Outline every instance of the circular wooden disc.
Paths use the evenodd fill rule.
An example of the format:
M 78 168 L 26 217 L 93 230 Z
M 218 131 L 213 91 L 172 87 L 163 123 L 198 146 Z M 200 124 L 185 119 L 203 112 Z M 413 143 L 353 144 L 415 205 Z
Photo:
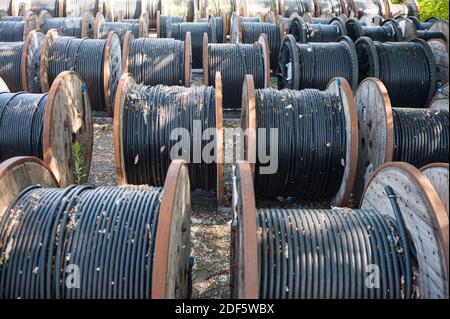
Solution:
M 219 204 L 224 204 L 224 138 L 223 133 L 222 94 L 222 80 L 220 72 L 216 72 L 215 79 L 215 88 L 216 110 L 216 159 L 217 183 L 216 188 L 217 196 L 217 200 Z
M 189 287 L 189 263 L 191 248 L 191 237 L 190 233 L 191 217 L 191 211 L 190 188 L 188 171 L 186 163 L 180 160 L 174 160 L 169 167 L 164 186 L 163 197 L 159 212 L 157 232 L 155 242 L 153 262 L 152 285 L 152 299 L 174 299 L 187 298 Z
M 305 12 L 302 16 L 303 20 L 308 23 L 312 24 L 313 18 L 314 18 L 312 14 L 309 12 Z
M 11 206 L 21 191 L 30 186 L 39 184 L 44 187 L 58 187 L 58 183 L 50 169 L 44 162 L 34 157 L 14 157 L 0 163 L 0 219 L 5 211 Z
M 37 24 L 37 18 L 36 14 L 30 14 L 32 15 L 28 15 L 24 16 L 25 25 L 24 28 L 23 39 L 25 40 L 29 32 L 33 31 L 31 30 L 36 30 Z
M 204 33 L 203 38 L 203 47 L 202 51 L 203 55 L 202 57 L 203 69 L 203 84 L 206 86 L 210 85 L 209 84 L 209 58 L 208 39 L 208 34 L 206 33 Z
M 392 18 L 392 14 L 391 13 L 392 11 L 391 4 L 390 0 L 382 0 L 380 1 L 383 5 L 384 10 L 382 10 L 382 16 L 385 18 L 383 19 L 388 19 Z
M 435 58 L 436 66 L 436 75 L 437 80 L 444 84 L 449 83 L 449 57 L 448 44 L 441 39 L 431 39 L 427 41 L 427 42 L 432 51 Z
M 438 31 L 442 32 L 445 36 L 445 38 L 448 45 L 449 41 L 449 22 L 444 20 L 439 20 L 435 22 L 430 29 L 430 31 Z
M 125 73 L 121 76 L 116 94 L 114 109 L 114 115 L 114 148 L 116 171 L 116 180 L 117 184 L 122 185 L 128 183 L 126 174 L 125 163 L 123 155 L 122 127 L 123 119 L 123 112 L 125 105 L 126 95 L 132 85 L 137 85 L 134 79 L 130 73 Z
M 262 47 L 264 61 L 265 71 L 264 88 L 268 88 L 270 84 L 270 57 L 269 53 L 270 51 L 269 44 L 267 36 L 264 33 L 259 36 L 258 41 L 258 42 Z
M 415 38 L 417 37 L 417 29 L 416 25 L 411 19 L 405 18 L 399 18 L 395 20 L 395 21 L 402 34 L 402 40 L 405 41 L 410 41 Z
M 161 22 L 161 13 L 158 9 L 156 16 L 156 30 L 157 38 L 160 38 L 161 36 L 161 26 L 160 28 Z
M 24 91 L 36 93 L 33 88 L 40 87 L 40 65 L 35 63 L 36 61 L 35 59 L 36 51 L 41 48 L 45 35 L 38 31 L 34 30 L 30 32 L 25 40 L 24 45 L 22 50 L 21 65 L 21 72 L 22 86 Z
M 113 116 L 114 106 L 115 97 L 118 83 L 120 78 L 122 74 L 122 64 L 121 57 L 122 53 L 121 49 L 121 45 L 119 37 L 116 32 L 110 32 L 106 40 L 105 49 L 103 57 L 104 66 L 103 69 L 104 72 L 103 77 L 104 91 L 105 108 L 109 115 Z
M 122 46 L 122 54 L 121 58 L 122 64 L 122 73 L 127 73 L 128 71 L 129 58 L 129 54 L 131 49 L 132 43 L 134 41 L 134 37 L 131 31 L 127 31 L 124 36 L 124 38 Z
M 449 214 L 449 163 L 434 163 L 425 166 L 421 168 L 421 172 L 428 178 L 430 182 L 434 187 L 442 202 L 447 213 L 447 217 Z
M 437 93 L 434 97 L 430 104 L 430 108 L 444 108 L 448 110 L 449 108 L 449 83 L 448 83 L 443 86 L 442 90 Z
M 46 34 L 43 41 L 41 51 L 40 65 L 39 67 L 41 88 L 41 92 L 48 92 L 49 88 L 50 88 L 48 76 L 48 59 L 49 49 L 52 44 L 57 37 L 61 36 L 60 30 L 55 29 L 50 29 Z
M 184 86 L 186 87 L 190 87 L 191 83 L 191 79 L 192 59 L 192 48 L 191 33 L 187 32 L 185 36 L 185 53 L 184 57 L 185 71 Z
M 257 142 L 256 137 L 256 102 L 253 75 L 246 75 L 244 79 L 242 92 L 241 113 L 241 128 L 244 132 L 244 139 L 243 143 L 244 151 L 244 159 L 250 163 L 251 170 L 253 175 L 255 173 L 256 153 L 256 146 Z
M 278 24 L 280 30 L 281 38 L 282 39 L 288 32 L 285 21 L 283 17 L 284 16 L 278 15 L 276 18 L 276 19 L 275 23 Z
M 362 200 L 361 208 L 377 211 L 381 214 L 395 218 L 390 201 L 385 192 L 385 187 L 390 185 L 395 192 L 408 234 L 413 242 L 419 266 L 418 274 L 416 276 L 420 297 L 424 299 L 435 299 L 448 298 L 448 280 L 449 228 L 449 219 L 442 203 L 432 184 L 418 169 L 407 163 L 391 162 L 385 164 L 374 173 L 369 181 Z
M 346 136 L 347 144 L 345 158 L 341 160 L 341 165 L 345 166 L 345 167 L 340 188 L 330 203 L 334 206 L 345 206 L 350 198 L 357 170 L 358 150 L 358 122 L 354 99 L 350 85 L 344 78 L 339 77 L 337 78 L 333 78 L 329 83 L 326 90 L 332 94 L 341 97 L 343 107 L 345 114 Z
M 89 38 L 93 38 L 94 28 L 94 16 L 89 12 L 84 12 L 82 18 L 81 34 L 80 35 L 81 38 L 87 37 Z
M 145 12 L 141 14 L 139 21 L 139 33 L 140 37 L 148 37 L 149 31 L 149 27 L 148 25 L 149 23 L 147 14 Z
M 256 213 L 256 206 L 251 167 L 248 162 L 238 161 L 233 167 L 233 214 L 235 219 L 232 224 L 231 255 L 231 297 L 234 299 L 255 299 L 259 298 L 259 279 L 258 251 Z
M 101 34 L 101 26 L 104 22 L 105 24 L 105 19 L 102 13 L 98 12 L 100 13 L 97 13 L 94 21 L 93 34 L 93 38 L 96 39 L 100 39 L 102 35 Z
M 41 11 L 39 14 L 37 22 L 37 30 L 43 30 L 44 28 L 44 26 L 48 19 L 51 19 L 52 17 L 49 12 L 45 10 L 41 10 Z
M 10 92 L 10 91 L 7 85 L 1 77 L 0 79 L 0 92 Z
M 93 123 L 91 107 L 84 83 L 77 73 L 70 71 L 65 71 L 60 73 L 53 83 L 49 91 L 43 120 L 42 141 L 43 157 L 44 161 L 50 168 L 54 174 L 60 186 L 65 187 L 78 182 L 84 183 L 88 180 L 91 162 L 93 143 Z M 82 156 L 80 159 L 83 176 L 79 182 L 74 178 L 75 167 L 79 165 L 73 157 L 73 147 L 74 143 L 80 143 Z
M 357 172 L 353 189 L 353 194 L 357 202 L 359 202 L 368 179 L 376 169 L 386 162 L 392 161 L 394 145 L 394 133 L 392 107 L 387 90 L 381 81 L 376 78 L 367 78 L 359 86 L 355 94 L 355 101 L 358 118 L 359 136 L 359 144 Z

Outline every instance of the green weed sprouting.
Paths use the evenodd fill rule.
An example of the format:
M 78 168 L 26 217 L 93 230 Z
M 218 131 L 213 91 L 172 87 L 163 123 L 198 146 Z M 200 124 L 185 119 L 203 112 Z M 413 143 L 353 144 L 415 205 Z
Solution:
M 75 183 L 79 186 L 82 182 L 82 179 L 87 175 L 85 174 L 84 173 L 84 169 L 83 165 L 84 165 L 82 158 L 83 152 L 83 148 L 80 142 L 76 140 L 76 142 L 72 144 L 72 154 L 74 161 L 75 165 L 74 170 Z

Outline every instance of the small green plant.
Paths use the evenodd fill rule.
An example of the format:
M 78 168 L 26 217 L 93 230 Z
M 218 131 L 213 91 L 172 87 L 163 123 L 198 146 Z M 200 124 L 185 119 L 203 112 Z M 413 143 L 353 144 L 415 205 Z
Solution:
M 436 17 L 440 19 L 447 20 L 449 19 L 449 0 L 418 0 L 420 7 L 420 19 L 424 21 L 431 17 Z M 403 3 L 405 0 L 390 0 L 394 3 Z
M 85 177 L 83 163 L 84 165 L 82 158 L 83 152 L 83 148 L 80 142 L 76 140 L 76 142 L 72 144 L 72 154 L 75 164 L 74 171 L 75 183 L 79 186 L 82 182 L 83 177 Z

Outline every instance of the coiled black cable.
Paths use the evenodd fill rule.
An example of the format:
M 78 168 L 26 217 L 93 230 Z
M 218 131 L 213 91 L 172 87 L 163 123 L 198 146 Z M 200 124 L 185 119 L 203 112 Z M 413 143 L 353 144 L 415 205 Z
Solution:
M 162 196 L 162 188 L 148 187 L 102 187 L 95 189 L 90 186 L 71 186 L 65 189 L 47 188 L 32 186 L 22 191 L 0 220 L 0 298 L 54 299 L 84 299 L 88 298 L 103 299 L 149 299 L 152 295 L 152 272 L 159 213 Z M 78 289 L 70 286 L 75 267 L 79 270 Z
M 268 40 L 269 46 L 270 65 L 271 69 L 275 70 L 277 66 L 278 57 L 281 43 L 281 37 L 280 26 L 276 23 L 268 23 L 246 22 L 241 22 L 242 30 L 242 43 L 246 43 L 249 44 L 257 42 L 261 34 L 266 34 Z
M 123 116 L 120 120 L 122 125 L 121 136 L 123 143 L 123 152 L 124 166 L 128 183 L 137 185 L 146 184 L 158 186 L 163 185 L 171 160 L 172 149 L 179 139 L 179 134 L 189 133 L 189 136 L 183 135 L 183 154 L 178 150 L 176 155 L 187 159 L 189 163 L 189 176 L 192 189 L 198 189 L 211 190 L 216 188 L 216 161 L 206 162 L 201 154 L 207 144 L 212 141 L 211 135 L 204 139 L 202 135 L 206 130 L 216 129 L 216 109 L 215 92 L 213 87 L 199 86 L 188 88 L 177 86 L 164 86 L 160 85 L 151 87 L 140 85 L 134 85 L 126 92 Z
M 428 105 L 435 93 L 436 85 L 436 67 L 434 57 L 428 44 L 424 41 L 420 39 L 415 39 L 410 42 L 404 42 L 398 43 L 390 42 L 386 43 L 374 42 L 370 39 L 366 37 L 361 37 L 355 44 L 358 56 L 359 66 L 360 81 L 368 77 L 377 77 L 384 83 L 388 91 L 392 104 L 397 107 L 408 107 L 421 108 Z
M 347 34 L 345 23 L 341 17 L 333 18 L 329 25 L 321 24 L 312 24 L 306 23 L 300 16 L 296 16 L 292 19 L 289 30 L 289 34 L 293 35 L 297 42 L 303 43 L 312 42 L 336 42 L 338 38 L 342 36 L 346 36 Z
M 0 95 L 0 162 L 15 156 L 34 156 L 42 159 L 43 155 L 42 148 L 42 134 L 44 113 L 44 109 L 47 102 L 47 94 L 42 94 L 12 93 L 2 92 Z
M 412 21 L 415 25 L 417 30 L 429 30 L 438 19 L 433 17 L 428 19 L 425 21 L 420 21 L 417 17 L 413 16 L 409 16 L 408 19 Z
M 45 20 L 45 23 L 42 24 L 40 28 L 43 33 L 47 33 L 50 29 L 58 29 L 61 33 L 61 35 L 79 38 L 82 38 L 82 31 L 84 20 L 84 18 L 50 18 Z M 93 34 L 93 20 L 92 18 L 90 30 L 87 32 L 86 36 L 92 38 Z
M 417 30 L 417 37 L 426 41 L 433 39 L 440 39 L 446 41 L 447 41 L 444 33 L 440 31 L 421 30 Z
M 447 109 L 420 109 L 398 108 L 392 108 L 394 131 L 394 145 L 393 160 L 409 163 L 419 168 L 431 163 L 444 162 L 448 162 L 449 158 L 449 113 Z
M 334 77 L 344 77 L 349 83 L 352 88 L 356 89 L 358 82 L 358 61 L 355 46 L 349 37 L 341 37 L 337 43 L 305 43 L 307 44 L 296 43 L 293 35 L 286 35 L 283 41 L 279 56 L 277 76 L 279 89 L 287 88 L 297 90 L 308 88 L 313 88 L 321 90 L 325 89 L 330 80 Z
M 356 19 L 349 19 L 346 23 L 347 32 L 349 37 L 354 41 L 361 37 L 365 36 L 370 38 L 375 41 L 384 42 L 397 42 L 402 41 L 403 37 L 401 30 L 395 21 L 390 19 L 386 20 L 379 26 L 364 26 Z
M 17 42 L 24 41 L 25 34 L 24 34 L 26 22 L 24 20 L 16 21 L 0 20 L 0 42 Z
M 160 84 L 165 85 L 185 85 L 185 42 L 172 39 L 159 39 L 141 38 L 133 40 L 129 53 L 128 62 L 129 73 L 132 73 L 137 83 L 141 83 L 152 86 Z
M 287 90 L 275 90 L 270 88 L 255 90 L 256 103 L 257 143 L 254 184 L 255 188 L 255 196 L 263 198 L 272 198 L 277 196 L 294 197 L 304 200 L 329 200 L 338 192 L 343 179 L 347 145 L 345 112 L 340 97 L 333 95 L 328 92 L 309 89 L 301 91 Z M 277 157 L 278 163 L 276 172 L 271 174 L 260 173 L 268 165 L 261 162 L 258 154 L 262 153 L 259 149 L 263 144 L 266 148 L 266 152 L 261 154 L 269 154 Z M 271 140 L 272 128 L 278 129 L 278 139 Z M 271 154 L 273 149 L 277 145 L 278 149 L 275 154 Z
M 166 16 L 160 15 L 160 16 L 159 33 L 160 31 L 159 37 L 164 38 L 170 37 L 171 35 L 171 24 L 174 23 L 179 23 L 184 22 L 185 18 L 186 17 L 180 16 Z
M 98 39 L 106 39 L 110 32 L 114 32 L 118 34 L 122 45 L 126 32 L 130 31 L 136 39 L 142 37 L 140 30 L 140 23 L 138 19 L 136 22 L 104 22 L 100 24 L 99 30 L 99 34 Z
M 414 282 L 412 275 L 415 258 L 409 252 L 413 248 L 402 228 L 403 222 L 371 210 L 327 209 L 306 210 L 302 209 L 257 209 L 259 269 L 259 297 L 266 299 L 396 299 L 415 297 L 410 289 Z M 378 274 L 377 279 L 370 281 L 370 275 Z
M 226 37 L 225 30 L 225 22 L 223 18 L 224 17 L 215 17 L 216 23 L 216 35 L 217 43 L 224 43 L 226 39 L 224 38 Z M 203 18 L 198 21 L 202 22 L 207 22 L 209 18 Z
M 92 105 L 94 111 L 104 111 L 106 106 L 104 87 L 104 65 L 103 60 L 106 42 L 105 40 L 98 39 L 80 39 L 69 37 L 56 37 L 49 48 L 48 55 L 48 77 L 49 85 L 51 85 L 58 75 L 63 71 L 71 70 L 77 72 L 87 85 L 87 89 Z
M 18 92 L 23 90 L 22 80 L 21 65 L 21 59 L 24 46 L 24 42 L 0 42 L 0 77 L 4 80 L 8 87 L 11 92 Z
M 203 70 L 208 73 L 208 77 L 213 86 L 215 86 L 215 78 L 216 72 L 220 72 L 222 80 L 223 102 L 223 106 L 229 108 L 237 108 L 241 106 L 242 90 L 242 85 L 246 74 L 252 74 L 255 82 L 255 88 L 265 88 L 266 70 L 264 52 L 261 44 L 256 42 L 252 44 L 241 44 L 237 43 L 229 44 L 208 44 L 208 70 Z
M 314 4 L 311 5 L 313 6 L 311 9 L 308 5 L 308 1 L 302 0 L 284 0 L 280 1 L 280 13 L 283 17 L 287 18 L 291 17 L 291 15 L 295 13 L 301 15 L 302 15 L 306 12 L 314 13 L 314 8 Z

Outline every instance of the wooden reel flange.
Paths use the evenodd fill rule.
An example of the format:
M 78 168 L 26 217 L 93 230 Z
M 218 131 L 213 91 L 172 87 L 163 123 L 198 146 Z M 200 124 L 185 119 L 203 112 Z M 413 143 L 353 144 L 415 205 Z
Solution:
M 40 58 L 37 54 L 43 43 L 45 35 L 39 31 L 33 30 L 27 36 L 25 40 L 24 45 L 22 52 L 21 63 L 21 72 L 22 86 L 24 91 L 38 93 L 40 92 L 40 71 L 39 64 Z
M 449 214 L 449 163 L 433 163 L 420 168 L 421 172 L 428 178 L 430 182 L 434 187 L 443 204 L 448 216 Z

